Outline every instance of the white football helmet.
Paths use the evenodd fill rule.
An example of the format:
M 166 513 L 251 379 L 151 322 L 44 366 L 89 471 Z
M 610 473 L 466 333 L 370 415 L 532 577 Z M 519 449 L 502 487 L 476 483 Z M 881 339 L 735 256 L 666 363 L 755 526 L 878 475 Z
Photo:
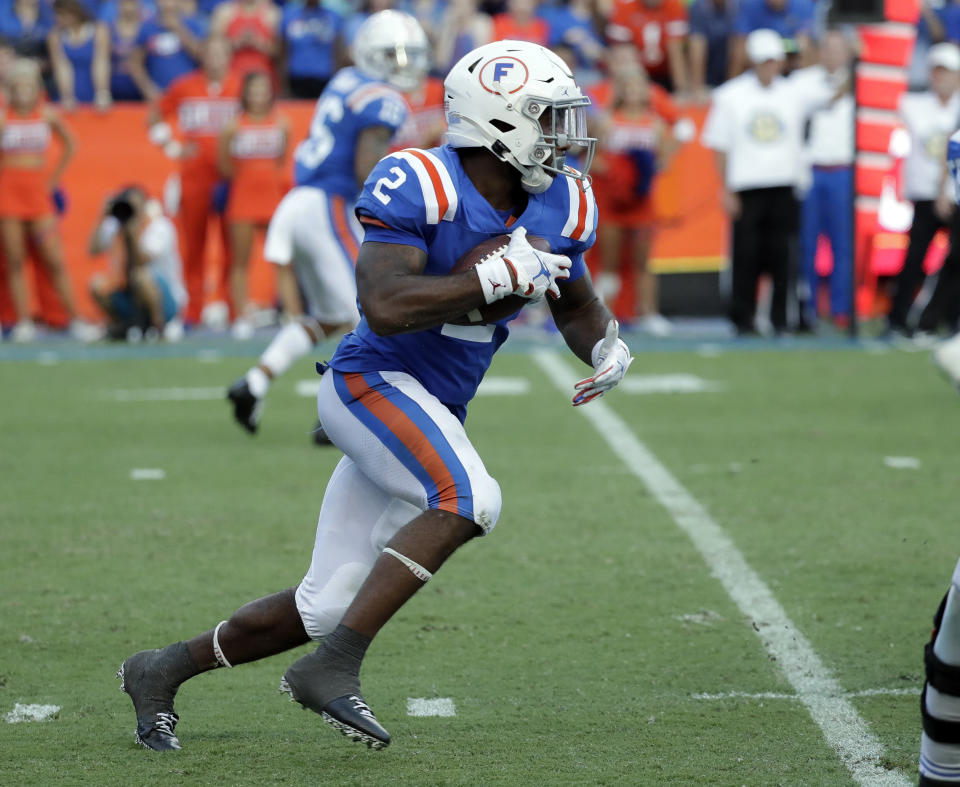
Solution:
M 392 10 L 383 10 L 366 19 L 357 31 L 351 51 L 353 61 L 359 70 L 369 76 L 386 82 L 404 92 L 410 92 L 417 89 L 425 77 L 429 68 L 429 44 L 426 34 L 415 18 L 403 12 Z
M 541 193 L 549 187 L 555 174 L 560 174 L 577 179 L 586 179 L 595 153 L 597 140 L 586 135 L 586 108 L 590 102 L 580 89 L 566 65 L 556 54 L 539 45 L 522 41 L 504 40 L 482 46 L 469 53 L 453 66 L 444 83 L 448 142 L 454 147 L 483 147 L 521 171 L 523 188 L 532 193 Z M 572 146 L 583 147 L 584 165 L 582 174 L 571 170 L 564 164 L 567 149 Z

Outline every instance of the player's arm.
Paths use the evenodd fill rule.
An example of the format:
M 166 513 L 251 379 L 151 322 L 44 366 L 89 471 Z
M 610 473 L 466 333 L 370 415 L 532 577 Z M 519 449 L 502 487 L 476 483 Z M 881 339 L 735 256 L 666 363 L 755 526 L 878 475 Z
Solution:
M 423 276 L 427 258 L 425 252 L 414 246 L 366 241 L 361 246 L 356 266 L 358 298 L 365 317 L 372 331 L 380 336 L 419 331 L 453 320 L 487 303 L 477 274 L 472 270 L 445 276 Z
M 574 406 L 583 405 L 601 396 L 620 382 L 633 360 L 627 346 L 619 337 L 619 326 L 608 308 L 598 299 L 588 275 L 583 275 L 571 282 L 564 281 L 558 282 L 561 294 L 559 299 L 549 301 L 554 320 L 566 344 L 576 356 L 593 368 L 593 375 L 576 383 L 572 402 Z
M 393 128 L 383 125 L 374 125 L 363 129 L 358 135 L 355 147 L 354 158 L 354 172 L 357 184 L 363 184 L 375 166 L 387 153 L 390 141 L 394 132 Z

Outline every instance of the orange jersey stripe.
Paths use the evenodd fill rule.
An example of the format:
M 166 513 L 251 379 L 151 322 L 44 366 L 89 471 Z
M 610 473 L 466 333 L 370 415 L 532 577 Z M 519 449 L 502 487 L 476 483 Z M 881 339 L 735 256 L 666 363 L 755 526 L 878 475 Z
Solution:
M 449 202 L 440 175 L 432 161 L 420 151 L 415 149 L 407 149 L 406 152 L 414 156 L 423 163 L 429 176 L 435 191 L 438 202 L 438 214 L 441 219 L 444 217 L 449 207 Z
M 352 396 L 364 406 L 386 426 L 403 443 L 425 470 L 440 493 L 438 509 L 455 513 L 459 513 L 457 502 L 458 496 L 454 480 L 443 460 L 417 425 L 396 405 L 377 391 L 373 390 L 368 384 L 361 373 L 344 373 L 343 378 Z
M 336 232 L 345 246 L 353 262 L 355 263 L 359 253 L 359 248 L 349 225 L 345 210 L 345 201 L 341 196 L 331 195 L 330 198 L 335 227 Z

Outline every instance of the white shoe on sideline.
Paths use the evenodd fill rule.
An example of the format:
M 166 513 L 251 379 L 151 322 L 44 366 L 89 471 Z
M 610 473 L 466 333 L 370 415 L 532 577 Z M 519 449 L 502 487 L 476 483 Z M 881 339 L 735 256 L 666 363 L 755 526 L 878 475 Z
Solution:
M 69 325 L 68 334 L 74 339 L 86 343 L 97 341 L 103 338 L 104 334 L 104 330 L 101 326 L 93 324 L 80 320 L 74 320 Z
M 34 324 L 31 320 L 23 320 L 15 324 L 10 335 L 12 341 L 16 343 L 25 343 L 32 342 L 36 337 L 36 328 Z
M 178 318 L 174 318 L 166 323 L 163 330 L 163 337 L 165 341 L 173 343 L 181 341 L 185 333 L 184 323 Z
M 232 337 L 237 340 L 248 340 L 254 337 L 254 327 L 251 321 L 241 318 L 234 321 L 231 330 Z
M 960 388 L 960 333 L 933 349 L 932 358 L 934 363 L 948 378 L 956 387 Z
M 636 323 L 637 329 L 648 334 L 659 337 L 665 337 L 673 334 L 673 327 L 669 320 L 668 320 L 658 313 L 653 313 L 640 318 Z

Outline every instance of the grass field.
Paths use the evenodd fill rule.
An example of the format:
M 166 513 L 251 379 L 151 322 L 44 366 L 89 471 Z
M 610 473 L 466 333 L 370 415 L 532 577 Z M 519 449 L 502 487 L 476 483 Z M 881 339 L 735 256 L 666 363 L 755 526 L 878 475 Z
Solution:
M 852 784 L 852 772 L 828 742 L 765 644 L 769 635 L 738 608 L 685 532 L 526 352 L 504 353 L 490 375 L 526 381 L 526 393 L 478 396 L 466 426 L 504 494 L 504 513 L 493 536 L 469 544 L 388 626 L 372 647 L 362 675 L 366 698 L 395 738 L 389 750 L 376 754 L 348 742 L 275 692 L 292 654 L 191 680 L 177 696 L 183 751 L 161 756 L 134 746 L 132 706 L 112 676 L 125 655 L 206 630 L 247 600 L 297 582 L 306 568 L 323 488 L 339 454 L 308 445 L 313 403 L 295 390 L 311 373 L 307 363 L 274 386 L 259 437 L 251 439 L 232 424 L 218 391 L 248 366 L 248 358 L 197 355 L 188 342 L 161 358 L 120 348 L 71 362 L 68 351 L 0 362 L 0 716 L 20 702 L 63 706 L 52 721 L 0 725 L 0 785 L 106 784 L 819 785 Z M 735 348 L 707 355 L 691 351 L 639 353 L 629 376 L 690 374 L 715 385 L 700 393 L 617 392 L 603 400 L 722 528 L 836 681 L 882 749 L 876 764 L 913 780 L 918 745 L 922 647 L 960 549 L 956 515 L 960 397 L 935 374 L 925 354 Z M 454 717 L 410 717 L 407 698 L 451 698 Z M 130 480 L 134 468 L 164 470 L 163 480 Z M 920 467 L 887 467 L 890 456 L 916 458 Z

